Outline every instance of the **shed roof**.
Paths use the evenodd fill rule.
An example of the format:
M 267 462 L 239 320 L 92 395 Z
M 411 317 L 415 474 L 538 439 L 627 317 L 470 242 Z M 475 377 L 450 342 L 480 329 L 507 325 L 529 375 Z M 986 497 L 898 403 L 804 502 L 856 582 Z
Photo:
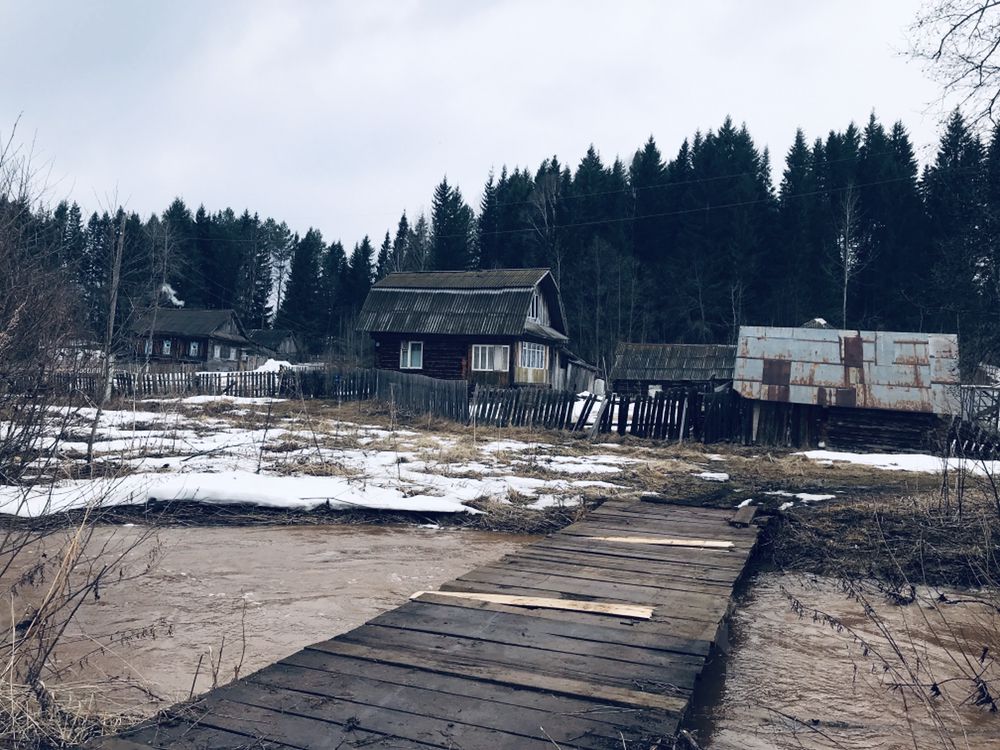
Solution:
M 568 341 L 562 304 L 553 278 L 547 269 L 501 269 L 492 271 L 394 273 L 377 282 L 370 291 L 359 316 L 358 329 L 372 333 L 525 337 L 560 343 Z M 545 326 L 527 319 L 533 291 L 537 286 L 545 297 L 551 318 L 551 325 Z
M 135 319 L 131 326 L 133 332 L 140 335 L 152 333 L 157 334 L 173 334 L 178 336 L 215 338 L 240 343 L 250 343 L 233 309 L 216 310 L 163 308 L 145 312 Z M 235 334 L 219 330 L 229 322 L 233 323 L 239 333 Z
M 700 382 L 714 380 L 732 380 L 737 347 L 724 345 L 678 344 L 646 344 L 620 343 L 617 348 L 615 362 L 611 376 L 612 380 L 657 381 L 685 381 Z

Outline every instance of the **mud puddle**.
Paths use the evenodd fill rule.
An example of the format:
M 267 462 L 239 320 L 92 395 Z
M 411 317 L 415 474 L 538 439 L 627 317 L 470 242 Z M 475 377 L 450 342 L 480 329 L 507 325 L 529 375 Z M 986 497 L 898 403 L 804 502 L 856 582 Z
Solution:
M 152 570 L 132 580 L 110 585 L 97 601 L 88 601 L 70 627 L 55 656 L 54 667 L 66 669 L 53 686 L 102 711 L 150 712 L 209 689 L 214 679 L 225 684 L 236 674 L 246 675 L 305 646 L 340 634 L 403 602 L 415 591 L 434 588 L 477 566 L 500 558 L 534 538 L 472 531 L 360 526 L 278 526 L 270 527 L 164 527 L 133 554 L 133 573 L 152 552 L 159 558 Z M 142 527 L 99 528 L 92 544 L 113 547 L 141 535 Z
M 925 601 L 903 606 L 892 605 L 877 596 L 870 600 L 884 625 L 882 629 L 865 616 L 862 605 L 845 595 L 839 583 L 831 578 L 762 572 L 752 581 L 730 625 L 731 651 L 706 674 L 698 713 L 691 718 L 694 735 L 705 750 L 788 748 L 861 750 L 946 747 L 976 750 L 1000 747 L 1000 715 L 970 704 L 971 682 L 953 679 L 979 670 L 995 689 L 1000 683 L 1000 666 L 991 660 L 1000 648 L 997 618 L 979 605 L 946 605 Z M 942 694 L 925 705 L 912 690 L 895 689 L 894 683 L 911 680 L 940 684 Z M 810 610 L 819 610 L 840 622 L 839 626 Z M 979 662 L 984 646 L 990 650 L 984 665 Z M 794 610 L 790 600 L 799 600 L 805 609 Z

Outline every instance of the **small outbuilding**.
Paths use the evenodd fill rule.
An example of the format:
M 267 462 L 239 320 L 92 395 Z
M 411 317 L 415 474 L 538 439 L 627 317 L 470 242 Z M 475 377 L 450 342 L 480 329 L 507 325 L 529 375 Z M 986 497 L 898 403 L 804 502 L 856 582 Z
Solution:
M 840 330 L 817 327 L 794 328 L 742 326 L 739 333 L 733 389 L 753 406 L 746 440 L 803 446 L 816 445 L 853 449 L 929 449 L 943 418 L 960 413 L 960 393 L 957 335 L 910 332 Z
M 703 390 L 713 390 L 732 381 L 736 354 L 736 346 L 693 344 L 650 344 L 620 343 L 617 348 L 611 376 L 613 390 L 618 393 L 646 394 L 673 388 L 697 388 Z
M 569 344 L 566 318 L 557 284 L 548 268 L 462 271 L 393 273 L 373 284 L 359 315 L 358 330 L 370 334 L 375 344 L 375 367 L 448 379 L 466 379 L 483 385 L 566 387 L 569 358 L 562 356 Z
M 302 352 L 298 340 L 292 331 L 285 329 L 250 329 L 247 336 L 263 350 L 262 354 L 274 359 L 292 362 L 299 362 Z

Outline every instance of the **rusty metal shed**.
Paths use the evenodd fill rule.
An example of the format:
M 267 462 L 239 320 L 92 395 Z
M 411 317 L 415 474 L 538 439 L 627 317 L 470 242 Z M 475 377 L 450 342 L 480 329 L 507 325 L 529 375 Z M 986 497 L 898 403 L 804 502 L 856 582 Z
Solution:
M 956 335 L 947 334 L 743 326 L 739 333 L 733 387 L 744 398 L 760 401 L 940 414 L 958 413 L 958 343 Z

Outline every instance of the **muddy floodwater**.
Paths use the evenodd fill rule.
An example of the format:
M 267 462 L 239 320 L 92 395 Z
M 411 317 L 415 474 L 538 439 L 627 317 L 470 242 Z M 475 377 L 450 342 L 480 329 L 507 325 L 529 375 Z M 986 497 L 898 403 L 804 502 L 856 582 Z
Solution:
M 477 566 L 493 561 L 527 543 L 533 538 L 471 531 L 359 526 L 286 526 L 278 527 L 167 527 L 135 553 L 132 571 L 143 566 L 145 556 L 158 544 L 158 560 L 150 572 L 106 589 L 99 601 L 84 606 L 57 653 L 57 664 L 72 667 L 60 682 L 80 698 L 95 694 L 99 709 L 149 712 L 176 701 L 211 688 L 213 665 L 221 683 L 231 680 L 239 663 L 243 676 L 308 645 L 346 631 L 403 602 L 415 591 L 433 588 Z M 99 530 L 95 544 L 113 537 L 124 541 L 143 532 L 140 527 L 111 527 Z M 92 654 L 80 665 L 73 665 L 88 653 Z M 90 686 L 103 683 L 96 693 Z
M 915 603 L 904 606 L 893 605 L 877 594 L 869 600 L 884 623 L 884 633 L 863 612 L 861 604 L 845 595 L 837 580 L 809 576 L 766 573 L 753 578 L 730 625 L 731 651 L 706 677 L 702 704 L 692 722 L 700 745 L 707 750 L 761 750 L 768 748 L 846 749 L 853 750 L 953 747 L 983 750 L 1000 748 L 1000 715 L 969 704 L 972 684 L 955 678 L 978 671 L 997 688 L 1000 676 L 992 658 L 1000 647 L 996 617 L 980 605 Z M 912 692 L 893 689 L 892 685 L 912 673 L 923 683 L 939 682 L 943 694 L 926 705 Z M 819 610 L 840 623 L 839 627 L 811 610 Z M 979 662 L 984 646 L 990 649 L 984 664 Z M 798 600 L 805 609 L 792 608 L 792 600 Z

